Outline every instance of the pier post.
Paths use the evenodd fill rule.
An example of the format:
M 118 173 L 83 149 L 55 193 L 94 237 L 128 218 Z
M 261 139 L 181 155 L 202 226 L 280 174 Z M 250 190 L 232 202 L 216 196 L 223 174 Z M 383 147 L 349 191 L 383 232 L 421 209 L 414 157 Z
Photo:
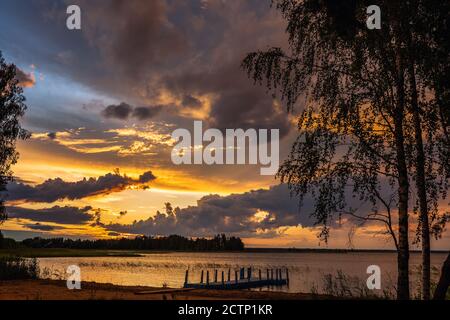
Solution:
M 185 275 L 185 279 L 184 283 L 185 285 L 188 284 L 188 277 L 189 271 L 187 268 Z
M 209 270 L 207 270 L 206 275 L 206 284 L 209 285 Z
M 240 268 L 240 280 L 244 279 L 244 268 Z
M 261 282 L 262 278 L 261 269 L 259 269 L 259 279 Z
M 228 272 L 228 282 L 232 281 L 231 280 L 231 270 L 229 267 Z
M 269 280 L 269 270 L 267 267 L 266 272 L 266 280 Z
M 272 275 L 270 277 L 272 281 L 273 279 L 273 269 L 271 269 L 270 271 L 270 275 Z
M 218 272 L 216 268 L 214 271 L 214 282 L 217 283 L 218 282 L 217 279 L 218 281 L 217 276 L 217 272 Z
M 221 275 L 222 275 L 221 279 L 222 281 L 222 285 L 224 285 L 224 272 L 222 269 Z
M 289 283 L 289 272 L 287 267 L 286 269 L 286 279 L 288 285 Z
M 235 270 L 235 282 L 237 285 L 238 281 L 238 272 L 239 271 Z
M 250 267 L 248 268 L 247 269 L 247 277 L 249 282 L 251 281 L 252 271 L 251 267 Z
M 201 279 L 200 283 L 203 283 L 204 277 L 204 270 L 201 270 Z

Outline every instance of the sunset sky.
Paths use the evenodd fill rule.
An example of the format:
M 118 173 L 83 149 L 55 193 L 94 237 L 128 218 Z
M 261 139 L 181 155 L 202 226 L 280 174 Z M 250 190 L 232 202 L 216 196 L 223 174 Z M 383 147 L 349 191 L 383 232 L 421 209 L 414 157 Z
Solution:
M 260 176 L 260 165 L 173 165 L 170 156 L 174 142 L 169 135 L 177 128 L 191 129 L 194 120 L 201 120 L 206 128 L 280 129 L 280 161 L 286 157 L 296 136 L 295 114 L 288 115 L 282 102 L 248 79 L 240 64 L 246 53 L 274 46 L 286 47 L 285 22 L 267 0 L 208 0 L 48 1 L 0 1 L 0 49 L 7 62 L 17 64 L 28 107 L 22 123 L 32 134 L 31 138 L 18 144 L 20 159 L 13 169 L 16 181 L 8 186 L 10 193 L 7 204 L 10 218 L 1 227 L 5 234 L 20 239 L 33 236 L 110 237 L 144 234 L 162 235 L 209 236 L 222 232 L 242 237 L 248 247 L 326 247 L 317 238 L 318 229 L 309 215 L 312 205 L 309 201 L 299 212 L 297 199 L 290 197 L 289 190 L 272 176 Z M 375 223 L 357 227 L 352 243 L 355 248 L 394 248 L 388 236 L 380 234 L 384 227 Z M 345 248 L 349 246 L 349 232 L 356 223 L 335 221 L 328 247 Z M 67 30 L 66 25 L 66 9 L 69 4 L 79 4 L 82 13 L 81 30 Z M 442 239 L 432 243 L 435 249 L 448 247 L 450 234 L 447 230 Z M 173 215 L 164 215 L 166 201 L 176 208 Z

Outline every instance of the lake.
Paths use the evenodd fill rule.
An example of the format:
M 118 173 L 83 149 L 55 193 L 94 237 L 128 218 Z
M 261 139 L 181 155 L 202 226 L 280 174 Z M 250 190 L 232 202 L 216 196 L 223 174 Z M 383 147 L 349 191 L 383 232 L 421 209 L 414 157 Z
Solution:
M 253 267 L 255 276 L 258 269 L 262 269 L 264 277 L 266 268 L 288 268 L 290 279 L 289 287 L 274 288 L 264 288 L 264 290 L 278 290 L 290 292 L 310 292 L 314 290 L 323 292 L 325 274 L 337 275 L 339 270 L 345 275 L 351 277 L 355 283 L 359 281 L 363 286 L 369 276 L 366 272 L 368 265 L 378 265 L 381 269 L 381 278 L 382 288 L 393 292 L 396 281 L 396 253 L 377 252 L 325 253 L 310 252 L 306 253 L 286 252 L 270 253 L 232 252 L 171 252 L 146 254 L 141 257 L 87 257 L 65 258 L 38 258 L 43 278 L 66 279 L 66 268 L 70 265 L 78 265 L 81 269 L 82 281 L 91 281 L 121 285 L 136 285 L 156 287 L 166 286 L 176 288 L 182 287 L 184 282 L 185 270 L 190 269 L 189 282 L 199 282 L 201 270 L 210 270 L 211 280 L 214 269 L 218 269 L 220 276 L 222 270 L 227 274 L 229 268 L 233 270 L 243 267 Z M 412 294 L 417 293 L 420 274 L 420 253 L 412 252 L 410 260 Z M 431 260 L 433 278 L 437 279 L 442 264 L 446 257 L 447 253 L 433 253 Z M 234 271 L 231 278 L 234 279 Z

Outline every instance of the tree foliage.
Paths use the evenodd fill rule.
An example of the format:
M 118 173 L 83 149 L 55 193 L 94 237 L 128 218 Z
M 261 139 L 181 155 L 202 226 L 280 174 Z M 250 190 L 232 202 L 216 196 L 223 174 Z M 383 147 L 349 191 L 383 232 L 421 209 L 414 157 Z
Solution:
M 0 188 L 4 189 L 7 182 L 12 179 L 12 173 L 11 166 L 16 163 L 19 155 L 16 149 L 16 141 L 19 139 L 25 139 L 29 137 L 29 133 L 21 127 L 19 120 L 24 114 L 27 108 L 25 104 L 25 98 L 22 90 L 16 77 L 16 66 L 13 64 L 7 64 L 4 59 L 0 50 Z M 6 212 L 2 200 L 0 204 L 0 222 L 6 219 Z
M 448 82 L 444 75 L 448 68 L 448 50 L 443 49 L 448 23 L 440 12 L 448 12 L 448 4 L 432 6 L 427 1 L 377 1 L 382 13 L 382 30 L 369 30 L 366 26 L 366 7 L 372 3 L 354 0 L 342 2 L 319 0 L 277 0 L 272 2 L 287 21 L 286 31 L 289 37 L 289 51 L 278 48 L 250 53 L 243 62 L 243 66 L 256 83 L 264 85 L 286 103 L 289 112 L 300 109 L 298 125 L 299 135 L 288 158 L 280 168 L 278 175 L 302 201 L 306 194 L 312 194 L 316 204 L 312 215 L 323 228 L 320 237 L 326 241 L 329 236 L 329 225 L 342 218 L 344 214 L 362 221 L 376 221 L 384 223 L 399 252 L 399 297 L 408 299 L 409 213 L 412 187 L 411 180 L 416 179 L 417 155 L 413 101 L 415 92 L 419 110 L 419 124 L 424 138 L 427 202 L 429 206 L 431 231 L 439 237 L 448 218 L 448 213 L 439 212 L 439 198 L 447 196 L 449 172 L 448 129 Z M 398 224 L 393 223 L 394 218 L 398 218 Z

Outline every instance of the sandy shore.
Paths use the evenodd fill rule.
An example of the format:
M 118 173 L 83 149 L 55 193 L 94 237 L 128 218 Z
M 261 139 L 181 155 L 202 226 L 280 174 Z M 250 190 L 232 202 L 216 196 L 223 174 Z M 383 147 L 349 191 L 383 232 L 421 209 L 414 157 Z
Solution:
M 53 280 L 24 280 L 22 281 L 0 281 L 0 300 L 218 300 L 235 299 L 290 300 L 305 300 L 330 298 L 323 296 L 315 296 L 311 294 L 271 292 L 267 291 L 232 290 L 228 291 L 216 290 L 202 290 L 198 289 L 192 290 L 172 289 L 130 286 L 121 286 L 109 284 L 103 284 L 91 282 L 83 282 L 81 290 L 71 290 L 67 289 L 65 281 Z

